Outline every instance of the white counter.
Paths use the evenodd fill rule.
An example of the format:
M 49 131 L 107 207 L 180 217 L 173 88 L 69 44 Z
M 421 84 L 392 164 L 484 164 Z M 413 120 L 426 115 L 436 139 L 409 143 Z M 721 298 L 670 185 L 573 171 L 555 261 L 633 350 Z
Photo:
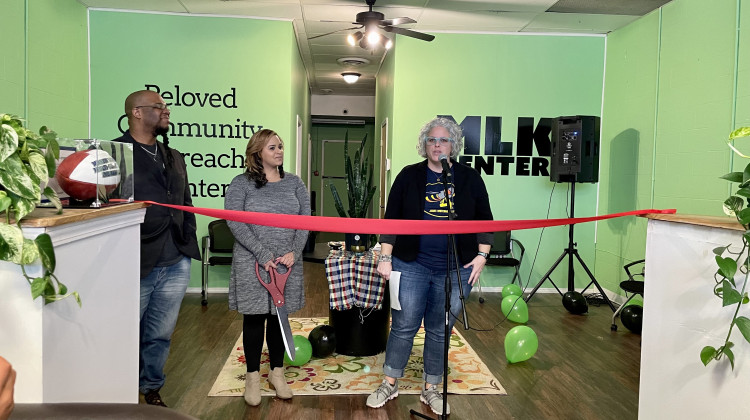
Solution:
M 72 291 L 80 292 L 82 308 L 71 297 L 44 306 L 40 297 L 32 302 L 29 285 L 23 277 L 19 265 L 0 261 L 0 354 L 12 364 L 17 372 L 14 400 L 18 403 L 92 402 L 138 403 L 138 373 L 140 225 L 145 215 L 144 204 L 134 203 L 94 210 L 66 210 L 62 216 L 56 216 L 46 209 L 39 209 L 23 222 L 24 236 L 32 239 L 46 231 L 54 243 L 57 265 L 55 275 Z M 25 267 L 29 276 L 39 276 L 43 273 L 40 263 Z
M 734 372 L 725 356 L 720 362 L 714 361 L 704 367 L 700 358 L 701 348 L 709 345 L 717 348 L 724 343 L 735 305 L 722 308 L 721 300 L 713 295 L 713 274 L 718 270 L 712 249 L 730 244 L 741 244 L 742 227 L 732 218 L 674 215 L 653 215 L 648 223 L 639 398 L 639 419 L 645 420 L 717 418 L 747 418 L 750 411 L 750 401 L 747 397 L 747 391 L 750 387 L 750 346 L 735 326 L 732 336 L 735 356 Z M 736 276 L 737 288 L 741 288 L 745 276 Z M 750 315 L 750 307 L 744 304 L 740 314 Z

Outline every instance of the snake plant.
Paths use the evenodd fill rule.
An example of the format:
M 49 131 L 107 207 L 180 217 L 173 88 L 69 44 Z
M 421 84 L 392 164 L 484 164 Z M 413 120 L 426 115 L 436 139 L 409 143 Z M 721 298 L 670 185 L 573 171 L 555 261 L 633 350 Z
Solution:
M 342 217 L 365 218 L 370 205 L 375 193 L 376 188 L 373 184 L 373 167 L 368 161 L 368 157 L 363 157 L 363 154 L 367 140 L 366 133 L 354 157 L 353 164 L 348 152 L 348 130 L 345 135 L 344 149 L 345 161 L 346 183 L 349 208 L 347 213 L 340 196 L 335 186 L 331 182 L 330 186 L 336 208 L 338 213 Z

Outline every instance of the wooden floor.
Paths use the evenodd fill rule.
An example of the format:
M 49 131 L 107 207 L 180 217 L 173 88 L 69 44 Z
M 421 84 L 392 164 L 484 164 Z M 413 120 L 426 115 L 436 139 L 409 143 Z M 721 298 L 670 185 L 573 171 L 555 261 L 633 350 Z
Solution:
M 564 309 L 558 294 L 535 294 L 529 303 L 529 325 L 537 333 L 539 342 L 537 354 L 525 363 L 509 364 L 505 359 L 503 345 L 506 332 L 516 324 L 507 321 L 495 327 L 501 318 L 499 294 L 485 294 L 485 303 L 479 304 L 476 289 L 469 299 L 467 309 L 472 327 L 489 331 L 460 331 L 507 391 L 508 396 L 486 395 L 448 395 L 452 419 L 609 419 L 624 420 L 637 418 L 640 353 L 640 337 L 621 326 L 618 332 L 610 332 L 612 311 L 606 306 L 591 307 L 587 315 L 571 315 Z M 170 407 L 204 420 L 259 419 L 411 419 L 409 410 L 414 409 L 435 417 L 416 395 L 401 395 L 378 410 L 365 407 L 366 395 L 296 396 L 288 402 L 265 396 L 259 407 L 247 407 L 242 397 L 207 397 L 207 395 L 242 329 L 241 316 L 227 309 L 226 295 L 211 295 L 207 309 L 200 305 L 200 295 L 187 295 L 183 302 L 166 369 L 167 379 L 161 394 Z M 328 295 L 323 264 L 305 262 L 306 307 L 290 316 L 309 317 L 328 316 Z

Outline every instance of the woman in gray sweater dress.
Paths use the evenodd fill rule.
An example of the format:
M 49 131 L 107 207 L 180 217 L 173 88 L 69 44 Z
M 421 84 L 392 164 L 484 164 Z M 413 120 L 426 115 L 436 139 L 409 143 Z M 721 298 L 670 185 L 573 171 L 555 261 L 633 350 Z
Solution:
M 229 293 L 229 307 L 243 314 L 243 342 L 247 367 L 245 399 L 249 405 L 256 406 L 261 403 L 259 369 L 265 330 L 271 369 L 268 379 L 278 398 L 289 399 L 293 394 L 287 384 L 283 368 L 284 344 L 274 306 L 269 293 L 260 283 L 255 270 L 256 261 L 260 266 L 259 273 L 268 281 L 268 270 L 282 265 L 291 270 L 284 293 L 286 310 L 290 313 L 302 309 L 304 302 L 302 251 L 307 240 L 308 231 L 279 228 L 228 221 L 228 225 L 235 238 Z M 246 171 L 232 180 L 225 197 L 225 208 L 229 210 L 302 215 L 310 215 L 310 200 L 306 187 L 299 177 L 283 171 L 283 142 L 273 130 L 264 129 L 255 133 L 250 139 L 246 149 Z

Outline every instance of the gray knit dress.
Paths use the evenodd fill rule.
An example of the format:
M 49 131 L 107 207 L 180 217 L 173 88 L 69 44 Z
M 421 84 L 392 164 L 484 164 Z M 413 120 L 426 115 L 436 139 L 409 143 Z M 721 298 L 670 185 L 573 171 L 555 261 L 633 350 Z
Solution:
M 258 271 L 268 282 L 268 274 L 262 267 L 266 262 L 293 251 L 295 262 L 291 268 L 292 272 L 287 281 L 285 291 L 285 306 L 289 314 L 304 307 L 305 301 L 303 282 L 302 252 L 308 237 L 308 231 L 288 229 L 229 221 L 228 225 L 235 238 L 229 293 L 229 308 L 243 314 L 277 314 L 268 292 L 258 281 L 255 270 L 256 260 L 261 266 Z M 303 215 L 311 215 L 309 193 L 302 180 L 295 175 L 288 173 L 279 182 L 270 182 L 260 188 L 243 173 L 234 178 L 227 190 L 225 198 L 225 209 L 256 212 Z

